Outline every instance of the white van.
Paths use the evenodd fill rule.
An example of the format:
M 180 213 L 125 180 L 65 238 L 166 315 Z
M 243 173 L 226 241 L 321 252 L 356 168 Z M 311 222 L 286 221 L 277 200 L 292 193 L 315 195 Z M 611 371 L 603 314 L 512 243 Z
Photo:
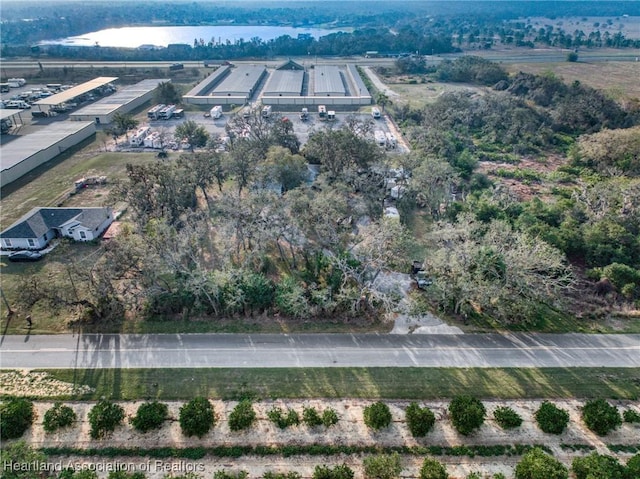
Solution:
M 271 105 L 267 105 L 263 107 L 262 112 L 262 116 L 265 118 L 269 118 L 271 115 L 272 107 Z
M 8 102 L 7 102 L 5 106 L 8 109 L 27 109 L 31 108 L 31 105 L 26 102 L 22 100 L 12 100 Z
M 371 112 L 372 116 L 374 119 L 378 119 L 381 118 L 381 113 L 379 108 L 375 107 L 373 107 Z
M 210 111 L 210 115 L 212 119 L 220 119 L 223 114 L 222 106 L 217 105 L 219 106 L 214 106 Z

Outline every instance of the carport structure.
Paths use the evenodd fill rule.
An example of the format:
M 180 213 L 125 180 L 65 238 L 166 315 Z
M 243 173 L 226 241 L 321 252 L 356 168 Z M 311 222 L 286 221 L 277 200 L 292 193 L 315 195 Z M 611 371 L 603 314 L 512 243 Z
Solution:
M 48 113 L 52 108 L 61 106 L 66 103 L 71 102 L 75 99 L 96 89 L 118 80 L 118 77 L 97 77 L 97 78 L 71 88 L 62 92 L 43 99 L 39 100 L 32 105 L 32 108 L 41 111 Z
M 4 126 L 6 123 L 9 127 L 13 125 L 20 124 L 24 124 L 21 113 L 25 112 L 28 110 L 21 109 L 17 110 L 13 109 L 0 109 L 0 121 L 3 125 L 3 133 L 4 131 Z M 18 121 L 15 121 L 17 117 Z

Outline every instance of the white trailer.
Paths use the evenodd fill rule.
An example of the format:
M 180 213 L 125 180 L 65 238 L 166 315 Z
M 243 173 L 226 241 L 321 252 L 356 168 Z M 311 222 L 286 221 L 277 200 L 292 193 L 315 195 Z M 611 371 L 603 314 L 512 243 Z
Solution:
M 330 121 L 334 121 L 336 118 L 336 112 L 332 110 L 329 110 L 327 113 L 327 120 Z
M 154 144 L 159 141 L 159 136 L 160 136 L 159 132 L 152 132 L 152 133 L 146 136 L 143 141 L 144 147 L 149 148 L 155 148 Z
M 129 141 L 131 147 L 139 147 L 144 146 L 144 141 L 151 129 L 147 126 L 138 129 L 132 136 Z
M 379 108 L 375 107 L 373 107 L 371 112 L 372 116 L 374 119 L 378 119 L 381 118 L 381 113 Z
M 219 105 L 213 106 L 210 111 L 210 117 L 215 120 L 221 118 L 223 114 L 223 111 L 222 106 Z
M 156 105 L 147 112 L 147 117 L 151 120 L 158 120 L 160 111 L 166 107 L 166 105 L 164 104 L 160 104 Z
M 375 129 L 374 134 L 375 141 L 378 146 L 385 147 L 387 142 L 387 138 L 384 131 L 380 130 L 376 130 Z
M 18 88 L 23 86 L 26 84 L 26 80 L 23 78 L 8 78 L 7 82 L 11 88 Z
M 159 113 L 159 119 L 166 120 L 168 120 L 172 118 L 173 114 L 176 109 L 176 105 L 166 105 Z
M 262 112 L 262 117 L 267 118 L 271 117 L 272 107 L 271 105 L 267 105 L 263 107 Z

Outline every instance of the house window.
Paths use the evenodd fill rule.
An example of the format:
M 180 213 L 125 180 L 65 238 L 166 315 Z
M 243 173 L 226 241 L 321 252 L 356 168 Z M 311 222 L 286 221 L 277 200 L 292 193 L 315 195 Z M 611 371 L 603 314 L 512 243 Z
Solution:
M 12 247 L 12 244 L 10 239 L 4 239 L 5 243 L 6 246 L 10 248 Z
M 80 231 L 79 234 L 80 234 L 80 238 L 84 240 L 85 238 L 86 240 L 86 233 L 84 231 Z
M 29 248 L 30 247 L 35 247 L 35 242 L 34 240 L 29 238 L 28 241 Z

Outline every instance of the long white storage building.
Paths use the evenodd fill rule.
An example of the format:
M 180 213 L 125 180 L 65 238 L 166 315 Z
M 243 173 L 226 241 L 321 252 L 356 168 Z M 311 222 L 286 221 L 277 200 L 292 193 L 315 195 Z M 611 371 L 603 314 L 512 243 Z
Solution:
M 35 168 L 53 159 L 65 151 L 93 135 L 96 131 L 95 122 L 75 122 L 63 121 L 51 124 L 39 130 L 20 137 L 3 145 L 0 150 L 0 186 L 4 186 L 25 175 Z
M 70 114 L 69 119 L 76 121 L 92 121 L 98 124 L 109 124 L 116 113 L 126 114 L 148 101 L 153 97 L 154 91 L 160 83 L 172 81 L 169 79 L 147 79 L 135 84 L 120 89 L 112 95 L 105 97 Z

